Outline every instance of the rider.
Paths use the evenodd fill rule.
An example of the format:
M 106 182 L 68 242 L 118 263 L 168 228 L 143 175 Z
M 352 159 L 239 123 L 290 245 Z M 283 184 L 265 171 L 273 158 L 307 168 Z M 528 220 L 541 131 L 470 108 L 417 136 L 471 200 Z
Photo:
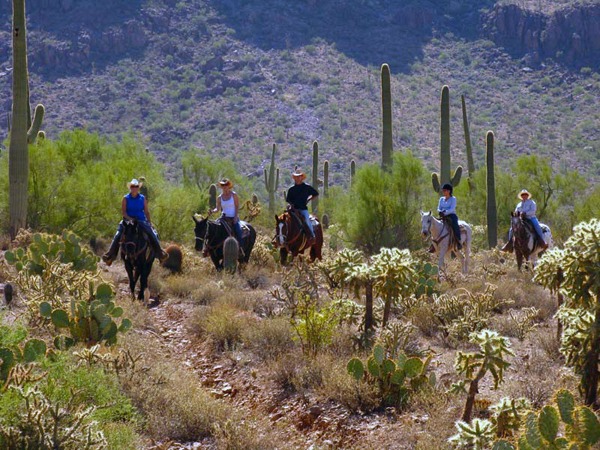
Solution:
M 456 239 L 456 249 L 462 249 L 461 238 L 461 234 L 456 213 L 456 208 L 457 202 L 455 197 L 452 196 L 453 188 L 451 184 L 447 183 L 442 186 L 443 196 L 439 198 L 438 211 L 441 217 L 446 217 L 450 219 Z
M 545 241 L 542 230 L 536 215 L 537 206 L 533 199 L 531 199 L 530 193 L 525 189 L 523 189 L 518 196 L 521 200 L 516 206 L 515 213 L 525 213 L 525 218 L 529 220 L 533 226 L 540 240 L 540 245 L 544 250 L 549 246 Z M 512 228 L 509 229 L 509 234 L 507 243 L 502 247 L 501 251 L 512 252 L 513 250 Z
M 291 174 L 294 180 L 294 185 L 288 189 L 286 197 L 286 202 L 294 208 L 299 211 L 303 218 L 310 234 L 307 246 L 315 239 L 315 236 L 312 222 L 311 222 L 307 204 L 311 201 L 318 197 L 319 194 L 317 190 L 304 182 L 306 176 L 301 170 L 297 170 Z
M 216 213 L 220 211 L 222 212 L 222 218 L 230 219 L 233 224 L 233 229 L 235 233 L 237 241 L 238 241 L 240 250 L 242 249 L 243 239 L 241 226 L 239 216 L 239 198 L 236 192 L 232 190 L 233 186 L 233 182 L 228 179 L 224 179 L 219 182 L 219 184 L 222 190 L 222 194 L 217 199 L 217 207 L 212 212 Z
M 145 231 L 156 254 L 161 262 L 165 262 L 169 255 L 161 248 L 158 236 L 151 223 L 150 218 L 147 201 L 143 195 L 139 193 L 140 188 L 140 184 L 137 179 L 133 179 L 128 183 L 129 193 L 123 197 L 121 211 L 124 220 L 130 221 L 137 218 L 138 223 Z M 109 267 L 117 256 L 121 238 L 124 228 L 123 221 L 121 221 L 108 251 L 102 257 L 103 260 Z

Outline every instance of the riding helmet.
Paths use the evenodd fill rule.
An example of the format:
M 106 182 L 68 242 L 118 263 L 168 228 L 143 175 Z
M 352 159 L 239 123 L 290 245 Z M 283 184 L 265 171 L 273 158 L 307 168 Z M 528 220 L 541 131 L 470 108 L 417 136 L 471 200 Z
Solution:
M 451 195 L 453 192 L 453 186 L 451 184 L 447 183 L 442 186 L 442 190 L 448 190 L 450 193 Z

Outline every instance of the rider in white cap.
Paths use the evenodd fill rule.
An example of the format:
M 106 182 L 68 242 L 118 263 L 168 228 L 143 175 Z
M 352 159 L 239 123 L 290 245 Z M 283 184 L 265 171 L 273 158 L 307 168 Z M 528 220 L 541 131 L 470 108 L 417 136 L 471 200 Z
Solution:
M 157 234 L 152 225 L 148 208 L 147 200 L 140 192 L 141 183 L 136 179 L 132 179 L 128 184 L 130 192 L 123 197 L 121 210 L 123 219 L 130 221 L 136 219 L 148 236 L 151 244 L 159 260 L 163 262 L 168 258 L 168 254 L 162 249 Z M 102 256 L 103 261 L 110 266 L 117 256 L 121 238 L 123 231 L 123 221 L 121 221 L 116 234 L 107 253 Z

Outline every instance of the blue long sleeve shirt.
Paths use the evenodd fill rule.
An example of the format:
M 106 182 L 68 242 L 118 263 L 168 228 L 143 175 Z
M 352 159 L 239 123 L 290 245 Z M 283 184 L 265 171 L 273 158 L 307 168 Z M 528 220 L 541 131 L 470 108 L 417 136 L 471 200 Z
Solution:
M 456 214 L 456 203 L 457 205 L 456 199 L 453 195 L 446 200 L 445 197 L 441 197 L 439 201 L 438 208 L 438 212 L 443 212 L 445 216 L 446 215 L 452 214 Z

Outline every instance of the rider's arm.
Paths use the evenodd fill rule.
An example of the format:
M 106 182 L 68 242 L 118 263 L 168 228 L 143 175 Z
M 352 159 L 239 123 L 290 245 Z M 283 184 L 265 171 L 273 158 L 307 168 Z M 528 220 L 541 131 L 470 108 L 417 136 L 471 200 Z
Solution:
M 151 225 L 151 220 L 149 212 L 148 203 L 146 198 L 144 196 L 144 212 L 147 220 Z
M 234 199 L 235 211 L 235 216 L 234 221 L 236 224 L 239 220 L 239 198 L 237 194 L 235 192 L 234 195 Z
M 441 213 L 445 211 L 442 209 L 442 205 L 443 197 L 440 197 L 438 204 L 438 208 L 437 209 L 438 213 Z
M 450 214 L 456 214 L 456 206 L 457 202 L 456 197 L 450 197 L 449 202 L 450 200 L 450 207 L 446 210 L 445 214 L 449 215 Z
M 221 196 L 219 196 L 218 195 L 217 200 L 216 208 L 210 212 L 216 213 L 220 211 L 221 211 L 222 206 L 221 203 Z
M 529 200 L 527 203 L 527 206 L 525 211 L 528 218 L 529 217 L 535 217 L 536 215 L 537 206 L 535 202 L 533 200 Z
M 127 201 L 126 197 L 123 197 L 122 202 L 122 215 L 126 220 L 130 221 L 133 219 L 127 215 Z

